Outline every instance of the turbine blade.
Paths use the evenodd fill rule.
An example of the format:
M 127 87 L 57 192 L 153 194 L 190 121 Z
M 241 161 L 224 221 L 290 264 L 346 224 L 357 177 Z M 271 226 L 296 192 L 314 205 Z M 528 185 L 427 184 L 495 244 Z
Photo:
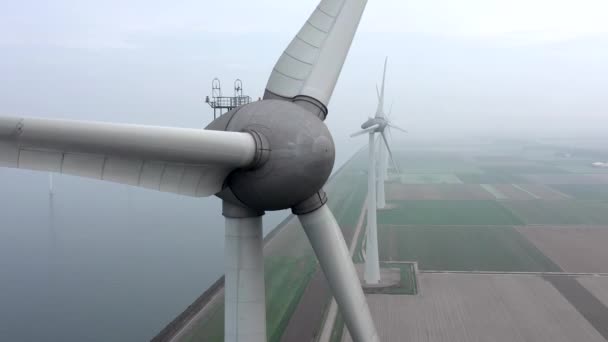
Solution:
M 390 118 L 390 115 L 391 117 L 394 101 L 395 100 L 391 101 L 391 104 L 389 110 L 387 114 L 387 118 L 391 119 Z
M 370 133 L 376 130 L 379 126 L 377 125 L 373 125 L 367 128 L 354 133 L 349 136 L 352 137 L 353 137 L 368 133 Z
M 381 85 L 381 89 L 378 93 L 378 103 L 375 117 L 383 118 L 385 116 L 384 109 L 385 88 L 386 70 L 387 66 L 387 62 L 388 56 L 387 58 L 386 56 L 384 65 L 383 76 Z
M 382 101 L 380 100 L 381 98 L 380 92 L 378 88 L 378 86 L 376 83 L 376 91 L 378 102 Z
M 327 107 L 350 47 L 364 9 L 368 0 L 322 0 L 305 24 L 294 38 L 276 63 L 268 81 L 264 98 L 277 98 L 292 99 L 299 95 L 311 97 L 317 100 Z
M 396 163 L 391 150 L 388 142 L 386 136 L 383 131 L 382 133 L 381 131 L 381 135 L 385 145 L 388 153 L 393 164 L 398 174 L 399 173 L 400 173 L 399 167 L 398 167 L 397 163 Z
M 385 60 L 383 72 L 383 76 L 381 90 L 381 108 L 383 111 L 384 107 L 385 89 L 386 74 L 388 57 L 385 57 Z
M 388 126 L 396 129 L 405 133 L 408 133 L 407 130 L 406 130 L 395 125 L 390 122 L 389 122 Z
M 339 226 L 327 205 L 323 206 L 309 213 L 297 216 L 301 223 L 315 253 L 336 301 L 353 340 L 357 342 L 375 342 L 380 341 L 377 333 L 351 257 Z
M 197 197 L 208 196 L 219 192 L 227 175 L 236 168 L 249 165 L 255 156 L 255 142 L 253 137 L 247 133 L 164 127 L 34 118 L 0 117 L 0 166 L 56 172 L 126 184 Z

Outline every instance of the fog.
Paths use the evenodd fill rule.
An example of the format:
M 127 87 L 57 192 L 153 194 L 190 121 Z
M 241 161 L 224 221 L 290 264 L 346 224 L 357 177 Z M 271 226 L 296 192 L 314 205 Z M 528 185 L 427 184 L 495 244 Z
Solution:
M 403 142 L 413 139 L 453 139 L 478 135 L 514 137 L 584 137 L 604 134 L 608 107 L 608 25 L 604 17 L 607 10 L 604 1 L 458 1 L 438 0 L 419 3 L 396 1 L 370 1 L 332 99 L 327 121 L 337 145 L 336 167 L 344 163 L 355 151 L 366 144 L 366 138 L 348 138 L 376 108 L 375 85 L 380 81 L 384 56 L 389 56 L 387 83 L 387 107 L 392 106 L 392 120 L 410 132 Z M 203 99 L 210 94 L 211 79 L 219 76 L 225 94 L 231 94 L 233 79 L 242 79 L 245 93 L 255 98 L 261 96 L 273 64 L 315 6 L 316 1 L 287 2 L 276 0 L 215 2 L 189 1 L 171 5 L 157 1 L 135 1 L 126 5 L 118 1 L 62 1 L 43 4 L 33 0 L 0 4 L 0 115 L 52 117 L 203 128 L 212 119 L 212 112 Z M 97 186 L 100 182 L 79 180 L 65 176 L 58 185 L 84 182 L 90 186 L 70 187 L 73 201 L 84 201 L 97 196 L 111 202 L 111 193 L 126 201 L 127 193 L 121 185 Z M 0 169 L 0 188 L 18 192 L 15 183 L 44 188 L 46 174 Z M 197 214 L 207 227 L 218 228 L 212 238 L 222 240 L 218 199 L 195 200 L 201 212 Z M 221 266 L 203 280 L 194 270 L 180 275 L 185 282 L 195 279 L 203 283 L 190 289 L 191 296 L 171 305 L 161 322 L 187 305 L 187 301 L 221 274 Z M 175 196 L 136 190 L 135 198 L 155 196 L 170 216 L 181 216 L 178 206 L 194 207 L 193 200 L 175 200 Z M 25 191 L 32 200 L 45 191 Z M 193 249 L 183 255 L 204 258 Z M 47 212 L 34 211 L 29 214 L 46 218 Z M 221 247 L 210 258 L 221 260 Z M 270 220 L 275 224 L 286 212 Z M 153 243 L 139 248 L 155 248 Z M 87 241 L 92 245 L 108 242 Z M 196 238 L 204 241 L 202 232 Z

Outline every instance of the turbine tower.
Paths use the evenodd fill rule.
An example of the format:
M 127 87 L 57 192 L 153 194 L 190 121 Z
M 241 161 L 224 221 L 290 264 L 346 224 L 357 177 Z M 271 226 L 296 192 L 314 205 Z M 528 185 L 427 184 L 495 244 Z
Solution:
M 222 199 L 226 226 L 225 257 L 225 341 L 266 342 L 265 297 L 262 245 L 262 216 L 266 210 L 291 209 L 298 217 L 316 255 L 354 342 L 379 341 L 371 315 L 340 228 L 326 203 L 328 198 L 322 188 L 331 173 L 335 156 L 334 141 L 324 121 L 328 113 L 328 105 L 366 4 L 367 0 L 322 0 L 272 69 L 262 100 L 241 106 L 217 118 L 205 130 L 180 128 L 35 118 L 0 117 L 0 166 L 49 171 L 99 179 L 196 197 L 215 195 Z
M 387 155 L 390 156 L 392 162 L 397 171 L 399 171 L 394 159 L 387 139 L 385 134 L 389 127 L 397 127 L 391 123 L 385 115 L 384 110 L 385 81 L 386 77 L 387 57 L 385 60 L 381 90 L 377 90 L 378 104 L 375 116 L 369 119 L 361 125 L 362 130 L 351 135 L 351 137 L 369 133 L 369 155 L 368 178 L 367 219 L 366 251 L 364 279 L 367 284 L 378 284 L 380 280 L 380 269 L 377 236 L 377 207 L 383 208 L 385 205 L 384 182 L 387 170 Z M 376 158 L 376 148 L 375 144 L 376 140 L 375 133 L 378 133 L 383 141 L 378 147 L 379 159 L 378 164 Z M 375 176 L 377 171 L 378 177 Z

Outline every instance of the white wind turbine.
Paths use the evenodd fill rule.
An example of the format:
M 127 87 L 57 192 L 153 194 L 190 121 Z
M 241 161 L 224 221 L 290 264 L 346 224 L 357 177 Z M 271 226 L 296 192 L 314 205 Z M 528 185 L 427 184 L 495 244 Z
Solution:
M 380 272 L 377 233 L 377 208 L 384 208 L 385 204 L 384 183 L 386 176 L 388 165 L 388 157 L 389 155 L 396 170 L 398 170 L 385 133 L 392 127 L 400 130 L 405 131 L 391 123 L 384 113 L 384 102 L 387 59 L 385 59 L 382 83 L 380 92 L 377 89 L 378 100 L 378 104 L 375 116 L 369 119 L 361 125 L 362 130 L 351 135 L 351 137 L 369 133 L 369 155 L 368 180 L 366 252 L 364 279 L 367 284 L 378 284 L 380 280 Z M 378 132 L 384 143 L 379 144 L 379 159 L 378 161 L 379 167 L 377 168 L 375 136 Z M 379 174 L 376 178 L 376 170 Z
M 263 100 L 240 107 L 221 116 L 205 129 L 193 129 L 36 118 L 0 117 L 0 166 L 49 171 L 75 175 L 197 197 L 216 195 L 223 200 L 223 214 L 226 219 L 225 262 L 225 341 L 266 342 L 265 295 L 262 244 L 262 216 L 266 210 L 290 209 L 297 215 L 308 237 L 353 339 L 360 342 L 378 341 L 378 336 L 357 275 L 339 226 L 326 204 L 327 198 L 322 188 L 333 168 L 335 150 L 332 136 L 323 122 L 328 112 L 327 107 L 366 4 L 367 0 L 322 0 L 318 6 L 278 60 L 269 78 Z

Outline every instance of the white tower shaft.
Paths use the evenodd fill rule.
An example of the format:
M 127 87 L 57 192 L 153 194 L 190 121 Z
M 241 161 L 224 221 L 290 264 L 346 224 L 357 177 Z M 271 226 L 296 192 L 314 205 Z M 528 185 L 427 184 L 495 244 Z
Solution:
M 377 183 L 377 208 L 384 209 L 386 205 L 385 194 L 385 182 L 387 174 L 388 160 L 388 154 L 385 146 L 380 142 L 379 147 Z
M 225 342 L 266 342 L 266 324 L 263 249 L 262 220 L 261 215 L 256 217 L 236 218 L 226 217 L 225 254 Z
M 376 183 L 375 136 L 373 132 L 369 134 L 369 157 L 368 180 L 367 219 L 367 232 L 366 253 L 366 257 L 364 279 L 367 284 L 377 284 L 380 279 L 378 248 L 377 234 L 376 199 Z
M 49 196 L 51 196 L 51 198 L 54 194 L 53 177 L 53 174 L 51 173 L 49 173 Z

